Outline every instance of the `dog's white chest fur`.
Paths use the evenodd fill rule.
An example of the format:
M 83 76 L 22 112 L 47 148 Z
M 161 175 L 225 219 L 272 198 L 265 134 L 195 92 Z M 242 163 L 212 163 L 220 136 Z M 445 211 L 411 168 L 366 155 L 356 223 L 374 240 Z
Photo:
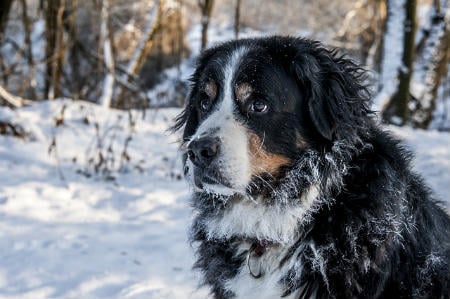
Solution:
M 286 248 L 270 248 L 260 257 L 252 257 L 251 264 L 258 269 L 254 271 L 262 271 L 262 277 L 256 278 L 251 275 L 247 262 L 243 263 L 237 275 L 225 283 L 225 285 L 227 290 L 231 291 L 236 295 L 235 299 L 265 299 L 284 298 L 291 299 L 296 298 L 296 292 L 293 293 L 286 297 L 282 297 L 283 293 L 284 293 L 283 286 L 280 281 L 287 273 L 292 264 L 293 261 L 288 261 L 280 268 L 280 260 L 284 255 Z M 241 246 L 246 250 L 250 247 L 249 243 Z
M 291 207 L 281 207 L 267 206 L 257 201 L 246 200 L 236 203 L 229 208 L 221 215 L 216 215 L 204 221 L 203 223 L 205 227 L 208 239 L 229 239 L 235 236 L 251 239 L 265 240 L 281 244 L 288 244 L 296 239 L 298 226 L 303 222 L 307 220 L 309 215 L 317 208 L 317 202 L 318 190 L 317 186 L 313 185 L 306 190 L 302 196 L 298 205 Z

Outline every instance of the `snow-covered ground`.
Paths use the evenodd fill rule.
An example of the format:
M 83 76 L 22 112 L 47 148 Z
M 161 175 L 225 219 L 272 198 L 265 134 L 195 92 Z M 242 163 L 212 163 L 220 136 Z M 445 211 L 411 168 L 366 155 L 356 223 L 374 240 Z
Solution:
M 166 131 L 178 109 L 163 109 L 147 112 L 144 119 L 141 112 L 131 112 L 136 125 L 130 127 L 129 116 L 126 112 L 105 109 L 89 103 L 61 100 L 42 103 L 14 111 L 0 107 L 0 120 L 10 119 L 23 126 L 31 135 L 28 141 L 0 134 L 0 298 L 136 298 L 159 299 L 207 298 L 206 290 L 197 288 L 198 274 L 191 270 L 193 259 L 192 251 L 187 241 L 187 230 L 190 219 L 190 209 L 188 205 L 188 186 L 181 178 L 176 136 Z M 450 188 L 450 134 L 391 127 L 395 134 L 406 140 L 408 145 L 417 153 L 415 167 L 442 199 L 448 199 Z M 109 171 L 95 174 L 95 162 L 100 172 L 103 167 L 99 163 L 99 149 L 103 154 Z M 130 159 L 121 158 L 124 144 L 131 131 L 132 137 L 126 152 Z M 55 127 L 56 118 L 62 124 Z M 66 108 L 61 118 L 62 106 Z M 54 138 L 56 147 L 51 147 Z
M 0 298 L 206 298 L 205 290 L 195 290 L 198 278 L 191 268 L 193 258 L 187 239 L 187 231 L 190 215 L 187 199 L 189 190 L 180 175 L 177 153 L 177 137 L 165 132 L 171 120 L 180 110 L 148 111 L 144 121 L 141 112 L 134 112 L 137 124 L 127 151 L 131 159 L 124 166 L 119 163 L 124 141 L 129 134 L 128 113 L 105 109 L 91 104 L 66 100 L 39 104 L 16 111 L 0 108 L 0 119 L 11 119 L 20 124 L 34 136 L 28 141 L 0 135 Z M 113 135 L 112 149 L 116 162 L 108 176 L 95 173 L 88 160 L 96 157 L 97 138 L 95 121 L 99 126 L 99 134 L 104 140 L 106 154 Z M 55 121 L 65 104 L 64 124 L 55 128 Z M 55 135 L 59 163 L 53 152 L 47 153 Z

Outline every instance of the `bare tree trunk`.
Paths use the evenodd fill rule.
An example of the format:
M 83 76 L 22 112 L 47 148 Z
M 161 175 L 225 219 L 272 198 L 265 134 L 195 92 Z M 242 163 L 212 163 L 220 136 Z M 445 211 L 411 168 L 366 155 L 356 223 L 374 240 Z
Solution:
M 383 110 L 383 118 L 385 121 L 392 122 L 399 124 L 405 124 L 409 119 L 408 103 L 410 98 L 410 82 L 413 70 L 413 62 L 414 58 L 416 22 L 415 20 L 416 14 L 416 0 L 406 0 L 404 5 L 405 15 L 403 26 L 403 44 L 402 65 L 398 70 L 398 85 L 396 90 Z
M 241 0 L 236 0 L 235 10 L 234 21 L 234 33 L 236 40 L 239 36 L 240 26 L 240 14 L 241 4 Z
M 57 15 L 56 45 L 55 51 L 55 55 L 52 66 L 52 86 L 51 99 L 61 97 L 63 93 L 61 82 L 61 78 L 63 74 L 63 68 L 65 57 L 64 32 L 64 20 L 63 22 L 65 7 L 65 0 L 62 0 L 58 8 Z
M 98 103 L 105 107 L 110 107 L 113 95 L 114 87 L 114 75 L 115 71 L 113 54 L 112 47 L 111 36 L 109 28 L 109 0 L 102 0 L 101 17 L 101 30 L 100 34 L 101 42 L 103 45 L 103 57 L 105 62 L 106 68 L 106 73 L 102 89 L 102 93 Z
M 177 47 L 176 51 L 177 55 L 177 59 L 176 63 L 178 71 L 178 77 L 179 75 L 180 77 L 181 73 L 180 67 L 183 56 L 184 44 L 184 34 L 182 21 L 183 19 L 183 15 L 182 2 L 183 1 L 179 0 L 175 3 L 177 3 L 179 11 L 179 16 L 177 19 L 176 27 L 177 41 Z
M 398 43 L 404 39 L 404 32 L 403 28 L 405 20 L 405 11 L 404 7 L 406 0 L 385 0 L 387 13 L 384 26 L 384 31 L 382 41 L 382 47 L 379 82 L 379 89 L 378 93 L 374 99 L 374 103 L 377 108 L 378 109 L 382 110 L 390 100 L 398 87 L 398 73 L 402 65 L 403 47 Z
M 27 60 L 29 68 L 29 81 L 30 87 L 31 99 L 36 100 L 36 88 L 37 82 L 36 84 L 35 69 L 34 60 L 32 51 L 33 47 L 31 39 L 31 34 L 30 21 L 27 12 L 27 7 L 26 0 L 21 0 L 22 10 L 22 20 L 24 29 L 25 37 L 24 36 L 25 42 Z
M 56 43 L 57 8 L 59 5 L 60 0 L 48 0 L 46 3 L 46 7 L 44 5 L 45 25 L 46 51 L 46 69 L 45 88 L 44 92 L 46 97 L 49 97 L 52 81 L 53 76 L 52 73 L 53 70 L 52 65 L 53 57 L 55 53 Z
M 4 35 L 10 10 L 13 2 L 13 0 L 1 0 L 0 3 L 0 47 L 3 43 Z M 8 75 L 6 71 L 7 67 L 2 54 L 0 51 L 0 72 L 2 79 L 4 85 L 7 86 L 8 82 Z
M 205 49 L 207 44 L 208 36 L 208 29 L 211 15 L 214 3 L 214 0 L 198 0 L 198 4 L 201 10 L 201 14 L 202 18 L 201 19 L 202 29 L 201 50 Z
M 64 26 L 66 31 L 68 35 L 68 47 L 67 51 L 68 53 L 67 57 L 70 65 L 70 78 L 71 76 L 70 89 L 71 97 L 74 99 L 79 99 L 82 82 L 83 81 L 80 74 L 81 62 L 80 56 L 82 55 L 81 53 L 80 44 L 78 40 L 78 35 L 76 25 L 76 16 L 78 1 L 76 0 L 69 0 L 67 9 L 67 16 L 64 21 Z
M 412 79 L 414 83 L 411 92 L 413 96 L 412 105 L 410 105 L 411 121 L 415 127 L 427 128 L 431 121 L 436 104 L 437 92 L 443 78 L 445 78 L 447 70 L 447 63 L 450 57 L 449 53 L 450 41 L 450 10 L 448 7 L 448 0 L 435 0 L 434 5 L 430 12 L 428 28 L 424 29 L 423 38 L 419 45 L 418 50 L 416 63 L 414 69 L 414 75 Z M 444 11 L 440 11 L 443 6 Z
M 136 74 L 142 65 L 146 57 L 151 49 L 153 43 L 153 39 L 156 32 L 159 28 L 161 15 L 162 15 L 165 2 L 164 0 L 157 0 L 152 8 L 150 12 L 150 16 L 146 25 L 143 35 L 136 48 L 127 66 L 127 74 Z
M 62 74 L 62 68 L 64 60 L 63 33 L 63 23 L 64 1 L 58 0 L 49 0 L 45 3 L 47 4 L 45 11 L 46 31 L 46 75 L 45 94 L 49 99 L 53 99 L 62 95 L 62 90 L 60 82 Z
M 383 0 L 377 0 L 373 2 L 373 12 L 374 16 L 372 19 L 372 25 L 374 37 L 372 42 L 367 53 L 367 57 L 364 63 L 371 69 L 373 69 L 379 72 L 381 68 L 381 56 L 383 45 L 383 37 L 382 35 L 385 29 L 386 23 L 387 11 L 386 2 Z
M 156 33 L 160 26 L 161 18 L 164 11 L 165 0 L 156 0 L 149 13 L 149 18 L 143 32 L 142 37 L 135 49 L 126 68 L 125 74 L 125 78 L 121 78 L 120 81 L 129 83 L 131 77 L 138 73 L 144 62 L 153 45 L 154 38 Z M 123 96 L 124 88 L 125 84 L 122 84 L 115 93 L 119 101 L 123 101 Z
M 8 18 L 9 14 L 13 1 L 14 0 L 1 0 L 0 3 L 0 44 L 2 40 L 4 35 L 4 31 L 5 31 Z

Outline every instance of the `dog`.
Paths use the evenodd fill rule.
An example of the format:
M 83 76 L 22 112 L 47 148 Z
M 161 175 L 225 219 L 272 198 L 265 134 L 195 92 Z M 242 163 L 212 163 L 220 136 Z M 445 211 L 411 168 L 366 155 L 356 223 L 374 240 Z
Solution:
M 215 299 L 290 298 L 450 298 L 450 219 L 421 178 L 410 169 L 412 156 L 401 143 L 382 128 L 370 108 L 370 93 L 365 83 L 367 72 L 351 60 L 315 41 L 301 38 L 274 36 L 230 41 L 204 51 L 198 59 L 185 109 L 176 119 L 173 130 L 184 130 L 181 147 L 185 176 L 192 186 L 192 204 L 194 215 L 190 236 L 197 258 L 195 265 L 203 274 L 203 283 L 208 286 Z

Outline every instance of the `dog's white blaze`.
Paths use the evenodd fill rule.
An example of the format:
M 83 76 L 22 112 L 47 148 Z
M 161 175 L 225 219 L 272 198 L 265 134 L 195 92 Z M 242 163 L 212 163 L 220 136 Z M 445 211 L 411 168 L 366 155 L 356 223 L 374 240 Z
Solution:
M 266 240 L 281 244 L 289 244 L 296 238 L 298 226 L 314 208 L 314 203 L 318 195 L 318 186 L 312 186 L 301 198 L 297 207 L 288 207 L 267 206 L 257 200 L 244 200 L 233 203 L 230 207 L 226 209 L 222 215 L 215 216 L 207 221 L 206 220 L 205 226 L 208 238 L 213 239 L 226 239 L 238 236 L 246 238 L 255 238 L 261 240 Z
M 242 57 L 248 50 L 243 46 L 232 53 L 225 68 L 223 85 L 224 87 L 224 95 L 222 100 L 212 114 L 201 123 L 193 137 L 192 140 L 208 135 L 212 131 L 218 131 L 213 134 L 221 139 L 221 144 L 219 158 L 220 171 L 229 181 L 233 188 L 231 189 L 223 186 L 204 184 L 205 189 L 213 193 L 230 195 L 236 192 L 245 193 L 245 190 L 251 178 L 250 167 L 250 160 L 248 154 L 248 140 L 245 128 L 236 120 L 233 114 L 235 108 L 235 104 L 233 98 L 233 77 L 240 62 Z

